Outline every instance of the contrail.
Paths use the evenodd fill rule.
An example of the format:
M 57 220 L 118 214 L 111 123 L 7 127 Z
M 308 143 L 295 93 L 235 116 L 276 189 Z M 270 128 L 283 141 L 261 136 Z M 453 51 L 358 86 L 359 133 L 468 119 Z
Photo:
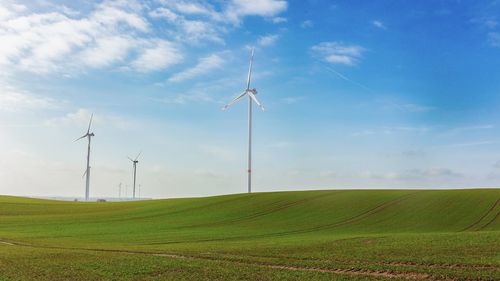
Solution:
M 331 67 L 321 62 L 320 62 L 325 68 L 331 72 L 336 75 L 340 78 L 346 81 L 356 85 L 370 92 L 373 92 L 373 90 L 362 84 L 349 78 L 337 71 Z

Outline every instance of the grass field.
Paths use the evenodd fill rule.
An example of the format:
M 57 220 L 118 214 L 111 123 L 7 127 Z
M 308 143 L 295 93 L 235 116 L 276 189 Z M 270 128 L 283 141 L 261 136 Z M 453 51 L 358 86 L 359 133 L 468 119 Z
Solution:
M 0 196 L 0 280 L 264 280 L 336 280 L 407 279 L 500 280 L 500 189 L 476 189 L 472 190 L 343 190 L 242 194 L 203 198 L 144 201 L 116 203 L 94 203 L 66 202 Z

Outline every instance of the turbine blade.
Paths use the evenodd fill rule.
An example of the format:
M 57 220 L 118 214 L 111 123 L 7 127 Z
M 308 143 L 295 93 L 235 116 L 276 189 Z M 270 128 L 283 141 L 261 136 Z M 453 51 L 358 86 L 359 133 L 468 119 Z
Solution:
M 248 94 L 253 101 L 264 111 L 266 111 L 266 110 L 263 106 L 257 99 L 253 92 L 249 91 Z
M 86 169 L 82 176 L 82 178 L 84 178 L 87 172 L 87 169 Z
M 252 48 L 250 62 L 248 75 L 247 80 L 247 90 L 250 89 L 250 85 L 252 69 L 253 64 L 254 52 L 255 48 Z
M 89 134 L 90 130 L 93 117 L 93 113 L 92 112 L 91 117 L 89 122 L 88 131 L 87 129 L 87 134 Z
M 246 90 L 238 96 L 233 99 L 227 104 L 222 108 L 222 110 L 226 110 L 229 106 L 233 104 L 238 100 L 240 99 L 247 94 L 247 91 Z
M 88 136 L 87 135 L 87 134 L 84 135 L 78 138 L 73 142 L 75 142 Z
M 127 157 L 130 161 L 134 162 L 135 161 L 131 158 L 127 156 Z
M 137 156 L 135 159 L 136 162 L 137 160 L 142 153 L 142 150 Z

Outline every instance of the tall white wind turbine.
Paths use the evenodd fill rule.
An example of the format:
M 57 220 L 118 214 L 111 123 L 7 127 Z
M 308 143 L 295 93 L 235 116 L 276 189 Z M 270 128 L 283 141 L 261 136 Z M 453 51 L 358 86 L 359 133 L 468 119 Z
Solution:
M 252 170 L 252 105 L 254 101 L 263 111 L 266 111 L 262 104 L 258 101 L 256 97 L 257 92 L 256 88 L 250 89 L 250 86 L 252 71 L 254 52 L 254 48 L 252 48 L 250 60 L 249 70 L 248 72 L 246 89 L 238 96 L 236 97 L 223 107 L 222 109 L 225 110 L 231 105 L 237 101 L 245 96 L 248 96 L 248 170 L 247 168 L 248 176 L 248 193 L 251 193 L 251 186 L 252 180 L 251 182 Z
M 136 173 L 137 163 L 139 162 L 138 159 L 142 152 L 140 152 L 135 159 L 133 159 L 129 157 L 127 157 L 133 164 L 133 195 L 133 199 L 135 199 L 136 187 Z
M 86 133 L 86 134 L 75 140 L 75 142 L 86 137 L 88 138 L 88 143 L 87 160 L 87 164 L 84 176 L 86 176 L 86 181 L 85 200 L 88 201 L 89 199 L 89 195 L 90 175 L 90 156 L 91 138 L 95 136 L 94 135 L 93 131 L 92 133 L 90 132 L 92 120 L 93 118 L 93 112 L 90 118 L 88 129 Z

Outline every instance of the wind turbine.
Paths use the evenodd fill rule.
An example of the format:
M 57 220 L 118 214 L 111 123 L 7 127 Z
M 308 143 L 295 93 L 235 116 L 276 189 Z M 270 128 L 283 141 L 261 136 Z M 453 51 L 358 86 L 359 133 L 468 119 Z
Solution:
M 248 193 L 251 193 L 251 186 L 252 164 L 252 105 L 254 101 L 263 111 L 266 111 L 262 104 L 258 101 L 256 97 L 257 92 L 256 88 L 250 89 L 250 84 L 251 80 L 252 70 L 254 54 L 254 48 L 252 48 L 249 67 L 249 71 L 248 72 L 246 89 L 238 96 L 233 99 L 221 109 L 225 110 L 237 101 L 245 96 L 248 96 L 248 170 L 247 168 L 248 176 Z
M 137 160 L 141 154 L 143 152 L 140 152 L 135 159 L 133 159 L 129 157 L 127 157 L 131 162 L 132 160 L 134 172 L 133 189 L 133 199 L 135 199 L 136 183 L 136 170 L 137 164 L 139 161 Z
M 95 136 L 94 135 L 93 131 L 92 133 L 90 132 L 92 120 L 93 118 L 93 112 L 90 118 L 88 129 L 86 133 L 86 134 L 75 140 L 75 142 L 86 137 L 88 138 L 88 143 L 87 160 L 87 164 L 86 169 L 83 175 L 84 176 L 86 176 L 86 185 L 85 196 L 85 200 L 88 201 L 89 199 L 90 170 L 90 162 L 89 164 L 90 156 L 91 138 Z

